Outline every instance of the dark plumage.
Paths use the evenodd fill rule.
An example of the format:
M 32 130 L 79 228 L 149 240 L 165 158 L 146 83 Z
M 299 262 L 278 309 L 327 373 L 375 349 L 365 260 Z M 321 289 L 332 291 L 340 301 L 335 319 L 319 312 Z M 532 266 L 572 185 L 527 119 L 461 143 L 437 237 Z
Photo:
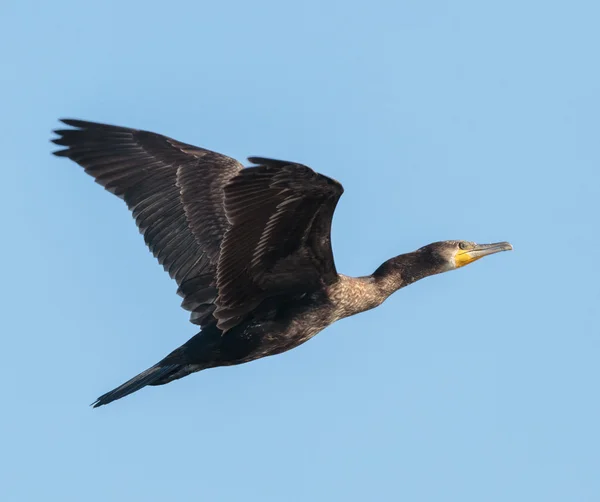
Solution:
M 464 241 L 438 242 L 386 261 L 372 275 L 356 278 L 337 274 L 330 241 L 331 222 L 336 205 L 344 190 L 340 183 L 297 163 L 254 157 L 248 159 L 255 165 L 247 168 L 229 157 L 146 131 L 70 119 L 62 121 L 71 128 L 54 131 L 60 136 L 52 141 L 66 148 L 53 153 L 77 162 L 103 187 L 123 199 L 131 211 L 148 247 L 178 285 L 184 308 L 191 312 L 191 322 L 201 327 L 201 332 L 152 367 L 99 398 L 93 406 L 104 405 L 149 385 L 161 385 L 205 368 L 239 364 L 294 348 L 337 320 L 377 306 L 396 290 L 426 276 L 457 268 L 486 255 L 511 248 L 508 243 L 478 245 Z

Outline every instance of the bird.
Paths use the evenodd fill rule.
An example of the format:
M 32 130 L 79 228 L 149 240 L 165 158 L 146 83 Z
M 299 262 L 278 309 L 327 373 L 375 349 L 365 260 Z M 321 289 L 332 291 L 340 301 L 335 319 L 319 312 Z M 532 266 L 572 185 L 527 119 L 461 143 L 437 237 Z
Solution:
M 154 365 L 112 390 L 102 395 L 91 405 L 95 408 L 113 402 L 148 386 L 163 385 L 204 369 L 236 365 L 285 352 L 304 343 L 336 321 L 377 307 L 393 293 L 423 278 L 459 268 L 492 254 L 513 249 L 509 242 L 482 244 L 461 240 L 438 241 L 388 259 L 370 275 L 351 277 L 337 272 L 331 246 L 331 223 L 336 206 L 344 190 L 340 182 L 299 163 L 260 157 L 248 157 L 249 167 L 228 156 L 148 131 L 74 119 L 60 119 L 66 128 L 56 129 L 53 143 L 62 147 L 53 154 L 70 159 L 79 165 L 103 187 L 126 203 L 149 249 L 177 285 L 183 308 L 190 312 L 190 322 L 199 327 L 199 333 Z

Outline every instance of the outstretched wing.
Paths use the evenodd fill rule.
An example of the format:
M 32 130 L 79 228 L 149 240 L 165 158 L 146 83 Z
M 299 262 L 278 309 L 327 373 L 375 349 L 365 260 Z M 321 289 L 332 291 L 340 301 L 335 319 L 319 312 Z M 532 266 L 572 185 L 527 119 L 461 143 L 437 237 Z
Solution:
M 313 291 L 337 279 L 330 238 L 331 222 L 335 208 L 343 189 L 339 182 L 322 175 L 303 165 L 288 162 L 252 157 L 249 161 L 260 165 L 242 170 L 225 186 L 225 208 L 227 217 L 232 226 L 227 231 L 223 240 L 217 271 L 217 283 L 219 294 L 214 314 L 221 329 L 226 330 L 235 325 L 266 298 L 277 294 Z
M 185 298 L 182 306 L 192 312 L 190 321 L 202 325 L 211 318 L 216 296 L 215 277 L 221 242 L 229 225 L 223 206 L 223 189 L 226 183 L 242 169 L 242 165 L 232 158 L 151 132 L 84 121 L 68 119 L 61 121 L 74 128 L 54 131 L 60 136 L 52 142 L 67 148 L 54 152 L 58 156 L 67 157 L 79 164 L 104 188 L 123 199 L 131 211 L 148 247 L 164 268 L 179 285 L 178 293 Z

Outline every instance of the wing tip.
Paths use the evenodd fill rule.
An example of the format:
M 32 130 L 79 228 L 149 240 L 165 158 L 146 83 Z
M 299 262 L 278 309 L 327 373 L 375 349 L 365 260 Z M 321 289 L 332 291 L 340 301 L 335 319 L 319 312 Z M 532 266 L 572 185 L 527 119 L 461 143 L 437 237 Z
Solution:
M 68 157 L 70 152 L 69 146 L 70 146 L 65 138 L 65 134 L 72 130 L 70 129 L 56 129 L 51 132 L 59 137 L 49 139 L 50 142 L 61 147 L 67 147 L 51 152 L 54 156 L 62 157 Z M 60 119 L 60 121 L 66 123 L 66 119 Z
M 70 118 L 60 118 L 57 120 L 62 123 L 69 126 L 79 128 L 83 128 L 92 123 L 83 120 Z
M 108 130 L 114 132 L 144 132 L 138 129 L 137 129 L 120 126 L 98 122 L 71 118 L 59 118 L 58 121 L 75 129 L 67 129 L 62 131 L 68 132 L 85 130 L 90 131 L 104 131 Z M 59 133 L 60 129 L 53 132 Z

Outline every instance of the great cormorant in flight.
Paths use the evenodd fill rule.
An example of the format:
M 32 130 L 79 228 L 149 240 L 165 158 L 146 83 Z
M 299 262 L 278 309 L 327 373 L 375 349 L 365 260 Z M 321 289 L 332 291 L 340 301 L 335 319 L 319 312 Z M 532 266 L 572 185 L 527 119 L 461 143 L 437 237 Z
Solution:
M 126 202 L 150 250 L 177 284 L 183 308 L 191 312 L 191 322 L 200 326 L 200 332 L 156 364 L 95 401 L 94 407 L 107 404 L 149 385 L 161 385 L 208 368 L 238 364 L 287 351 L 305 342 L 335 321 L 376 307 L 397 290 L 427 276 L 455 269 L 491 254 L 512 249 L 508 242 L 481 245 L 461 240 L 437 242 L 387 260 L 371 276 L 351 277 L 337 273 L 332 253 L 330 231 L 334 210 L 343 190 L 341 183 L 298 163 L 255 157 L 248 158 L 254 166 L 245 168 L 232 158 L 151 132 L 66 118 L 61 121 L 72 128 L 56 130 L 58 137 L 53 142 L 66 148 L 53 153 L 75 161 L 102 186 Z

